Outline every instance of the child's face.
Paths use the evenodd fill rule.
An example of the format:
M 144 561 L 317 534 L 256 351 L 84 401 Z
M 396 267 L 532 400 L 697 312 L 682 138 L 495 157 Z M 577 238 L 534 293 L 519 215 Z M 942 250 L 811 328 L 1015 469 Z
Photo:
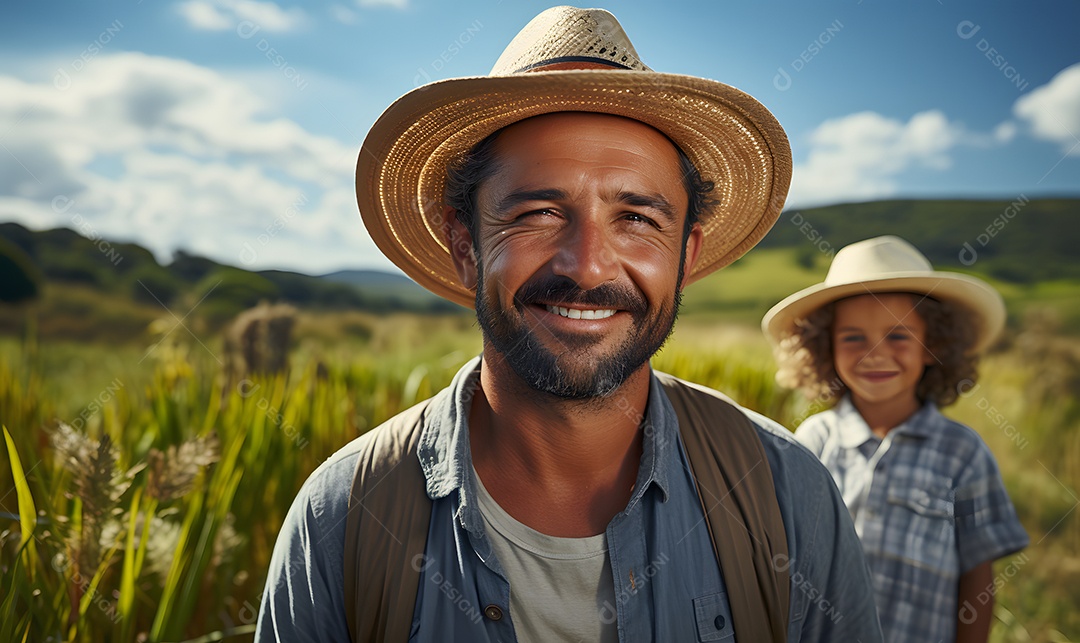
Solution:
M 916 395 L 916 389 L 925 368 L 934 359 L 925 346 L 926 329 L 924 321 L 915 310 L 915 295 L 902 294 L 868 294 L 845 299 L 836 303 L 832 333 L 834 365 L 839 376 L 849 390 L 858 409 L 868 405 L 915 411 L 919 406 Z

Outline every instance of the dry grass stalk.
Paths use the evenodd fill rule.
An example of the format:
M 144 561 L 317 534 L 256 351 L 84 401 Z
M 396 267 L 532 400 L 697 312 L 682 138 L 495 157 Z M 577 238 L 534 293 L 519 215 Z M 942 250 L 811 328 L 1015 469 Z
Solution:
M 162 504 L 185 495 L 191 490 L 204 468 L 217 461 L 219 456 L 219 442 L 216 436 L 212 434 L 187 441 L 178 446 L 173 445 L 163 452 L 157 449 L 151 449 L 148 458 L 148 476 L 147 493 Z

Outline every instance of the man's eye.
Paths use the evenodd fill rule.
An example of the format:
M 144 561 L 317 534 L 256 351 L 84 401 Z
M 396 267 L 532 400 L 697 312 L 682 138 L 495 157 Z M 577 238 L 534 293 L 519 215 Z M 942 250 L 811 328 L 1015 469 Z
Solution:
M 863 341 L 863 336 L 859 335 L 844 335 L 846 336 L 841 336 L 840 341 L 843 343 L 857 343 Z
M 539 208 L 537 209 L 523 211 L 513 216 L 513 220 L 520 221 L 530 221 L 534 219 L 542 219 L 557 215 L 556 211 L 550 208 Z
M 624 219 L 631 222 L 638 223 L 643 223 L 655 226 L 655 223 L 653 219 L 645 215 L 639 213 L 631 212 L 624 215 Z

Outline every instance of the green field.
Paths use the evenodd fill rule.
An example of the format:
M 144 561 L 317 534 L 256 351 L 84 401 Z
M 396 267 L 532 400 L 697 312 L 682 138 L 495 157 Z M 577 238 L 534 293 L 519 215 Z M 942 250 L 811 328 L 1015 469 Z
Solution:
M 291 369 L 278 375 L 230 375 L 220 327 L 194 313 L 181 325 L 160 307 L 97 295 L 79 285 L 51 286 L 36 306 L 3 313 L 9 336 L 0 339 L 0 421 L 10 433 L 11 446 L 0 454 L 0 641 L 120 641 L 249 640 L 273 541 L 291 500 L 306 476 L 334 450 L 401 409 L 445 386 L 458 367 L 480 349 L 479 334 L 469 313 L 437 316 L 301 310 L 288 349 Z M 977 429 L 993 450 L 1033 545 L 1022 556 L 998 562 L 994 641 L 1080 641 L 1080 510 L 1080 342 L 1077 338 L 1078 285 L 1064 281 L 1023 287 L 1001 284 L 1012 313 L 1006 337 L 983 364 L 981 385 L 947 412 Z M 824 258 L 806 270 L 791 249 L 762 249 L 690 288 L 676 334 L 654 362 L 656 367 L 721 390 L 790 427 L 807 414 L 807 402 L 774 384 L 772 358 L 756 324 L 766 309 L 787 294 L 821 279 L 827 264 Z M 137 325 L 127 339 L 112 326 Z

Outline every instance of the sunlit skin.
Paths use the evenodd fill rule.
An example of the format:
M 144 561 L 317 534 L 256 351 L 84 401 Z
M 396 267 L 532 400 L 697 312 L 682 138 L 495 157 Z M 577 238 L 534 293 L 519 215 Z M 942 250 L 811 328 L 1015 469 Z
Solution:
M 638 330 L 629 311 L 555 300 L 516 305 L 515 297 L 527 283 L 559 275 L 588 290 L 610 283 L 645 303 L 649 319 L 672 307 L 675 295 L 688 199 L 674 145 L 659 132 L 637 121 L 601 114 L 559 113 L 529 119 L 506 128 L 497 140 L 498 172 L 479 186 L 477 237 L 487 302 L 529 329 L 542 347 L 558 356 L 559 367 L 574 375 L 587 378 L 599 359 L 614 354 Z M 641 452 L 641 424 L 649 389 L 649 364 L 642 364 L 612 395 L 585 400 L 567 400 L 533 390 L 485 340 L 481 382 L 470 414 L 470 436 L 475 467 L 496 501 L 516 519 L 543 533 L 567 538 L 601 534 L 614 515 L 625 508 L 636 476 Z M 461 281 L 470 288 L 477 285 L 478 267 L 469 243 L 450 243 Z M 695 225 L 687 240 L 685 275 L 689 273 L 702 243 L 701 227 Z M 449 210 L 451 239 L 471 239 L 467 230 Z M 570 318 L 549 307 L 571 309 Z
M 985 591 L 989 587 L 993 587 L 993 576 L 992 561 L 985 561 L 961 575 L 958 584 L 958 604 L 971 606 L 975 612 L 961 612 L 963 619 L 958 615 L 956 643 L 987 643 L 993 622 L 994 594 Z
M 866 294 L 845 299 L 836 303 L 832 332 L 834 365 L 839 376 L 849 390 L 853 404 L 876 435 L 883 436 L 902 423 L 921 407 L 915 391 L 925 369 L 935 359 L 925 347 L 926 325 L 915 309 L 916 296 L 903 293 L 891 294 Z

